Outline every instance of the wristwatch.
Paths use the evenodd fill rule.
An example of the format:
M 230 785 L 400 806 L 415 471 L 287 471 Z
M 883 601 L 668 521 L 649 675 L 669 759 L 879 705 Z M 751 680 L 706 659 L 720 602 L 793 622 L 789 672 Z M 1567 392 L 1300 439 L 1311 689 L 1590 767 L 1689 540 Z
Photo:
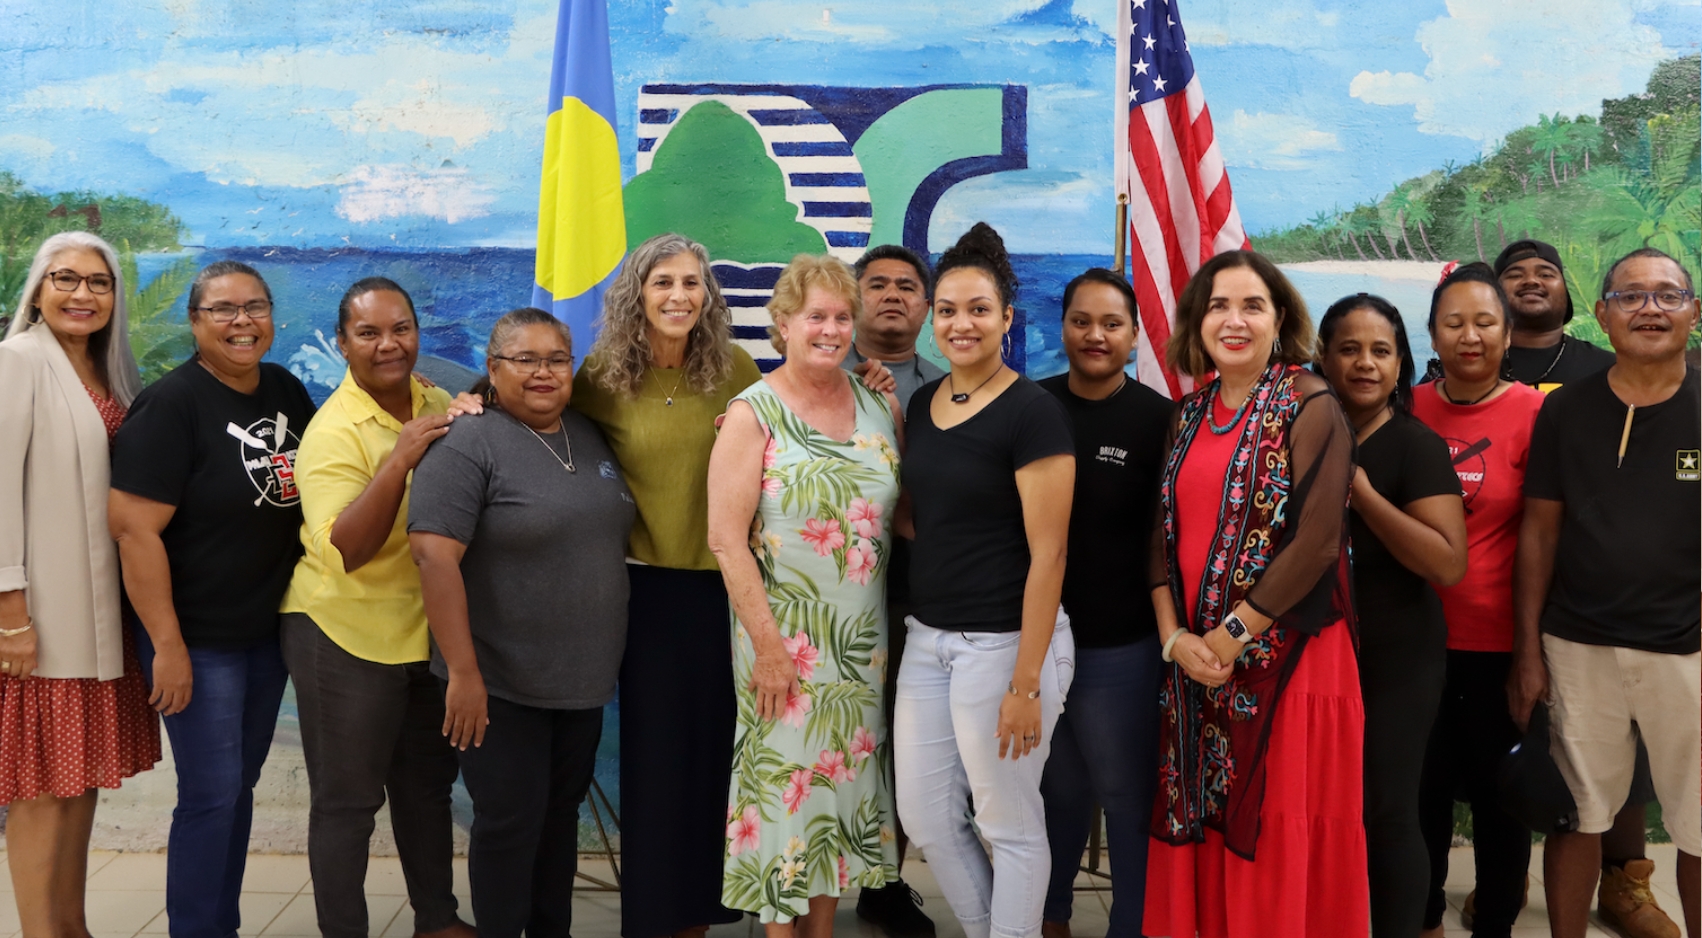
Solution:
M 1239 616 L 1232 612 L 1223 619 L 1221 624 L 1229 635 L 1244 645 L 1250 643 L 1255 636 L 1253 632 L 1249 630 L 1245 623 Z

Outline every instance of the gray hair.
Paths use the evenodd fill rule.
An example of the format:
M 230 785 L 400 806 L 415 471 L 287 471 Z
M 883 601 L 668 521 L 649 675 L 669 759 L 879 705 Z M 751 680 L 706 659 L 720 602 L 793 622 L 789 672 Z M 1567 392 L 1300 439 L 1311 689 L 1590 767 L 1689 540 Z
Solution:
M 24 283 L 14 315 L 4 335 L 8 339 L 44 324 L 36 298 L 44 285 L 49 267 L 59 255 L 68 250 L 81 249 L 93 251 L 101 255 L 113 279 L 113 310 L 107 326 L 90 337 L 90 354 L 107 384 L 109 393 L 121 406 L 128 407 L 142 388 L 140 373 L 129 342 L 126 288 L 122 269 L 115 251 L 104 239 L 84 231 L 67 231 L 48 237 L 36 253 Z
M 650 353 L 643 287 L 652 269 L 661 262 L 687 252 L 698 259 L 706 297 L 699 319 L 688 336 L 684 370 L 688 385 L 701 393 L 710 393 L 733 373 L 731 314 L 711 267 L 707 248 L 678 234 L 667 233 L 648 238 L 627 256 L 613 282 L 604 295 L 598 335 L 590 352 L 599 360 L 594 376 L 602 388 L 630 399 L 636 397 L 649 367 Z

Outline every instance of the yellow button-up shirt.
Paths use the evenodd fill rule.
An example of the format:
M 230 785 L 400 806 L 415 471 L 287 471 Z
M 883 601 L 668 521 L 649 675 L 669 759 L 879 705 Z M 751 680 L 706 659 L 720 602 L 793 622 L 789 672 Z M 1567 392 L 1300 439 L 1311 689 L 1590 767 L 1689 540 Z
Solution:
M 297 565 L 281 611 L 307 614 L 336 645 L 358 658 L 384 664 L 419 662 L 429 659 L 429 633 L 424 612 L 418 571 L 411 557 L 407 534 L 408 498 L 404 495 L 388 538 L 376 556 L 352 573 L 346 573 L 340 552 L 330 540 L 332 526 L 343 510 L 364 492 L 396 444 L 403 427 L 346 373 L 341 384 L 322 406 L 301 437 L 295 469 L 304 518 L 300 536 L 306 552 Z M 445 413 L 451 398 L 443 389 L 425 387 L 411 379 L 411 406 L 413 417 Z

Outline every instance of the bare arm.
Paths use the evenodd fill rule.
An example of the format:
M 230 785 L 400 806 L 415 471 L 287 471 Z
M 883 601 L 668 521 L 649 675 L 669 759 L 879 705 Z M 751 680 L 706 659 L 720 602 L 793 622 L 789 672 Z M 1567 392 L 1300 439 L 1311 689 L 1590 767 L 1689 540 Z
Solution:
M 1040 689 L 1041 675 L 1056 623 L 1066 562 L 1069 523 L 1075 476 L 1075 455 L 1061 454 L 1036 460 L 1015 471 L 1015 479 L 1022 505 L 1025 531 L 1031 559 L 1024 591 L 1021 633 L 1016 663 L 1011 682 L 1017 693 L 1006 695 L 1002 701 L 997 729 L 1001 759 L 1008 753 L 1013 760 L 1029 753 L 1039 742 L 1041 723 L 1041 701 L 1027 696 Z
M 372 560 L 383 547 L 394 529 L 396 518 L 407 489 L 408 477 L 432 442 L 446 434 L 452 418 L 446 415 L 427 415 L 412 420 L 405 425 L 396 445 L 358 496 L 337 514 L 330 528 L 329 541 L 341 557 L 345 573 L 352 573 Z
M 1448 587 L 1459 582 L 1467 571 L 1467 539 L 1462 498 L 1458 495 L 1438 495 L 1418 499 L 1404 506 L 1397 506 L 1376 491 L 1362 467 L 1357 466 L 1350 496 L 1351 506 L 1394 557 L 1405 567 L 1431 583 Z
M 431 635 L 447 665 L 448 683 L 445 699 L 446 712 L 442 732 L 457 749 L 481 746 L 488 720 L 488 698 L 471 636 L 466 592 L 460 564 L 467 546 L 452 538 L 425 532 L 414 532 L 409 535 L 411 553 L 420 573 L 423 602 Z
M 1513 662 L 1507 684 L 1507 694 L 1511 717 L 1521 730 L 1525 729 L 1533 706 L 1548 694 L 1548 675 L 1542 655 L 1540 621 L 1552 581 L 1554 563 L 1565 503 L 1555 500 L 1527 497 L 1525 501 L 1514 565 L 1513 589 L 1514 625 Z
M 163 715 L 175 715 L 189 705 L 192 695 L 192 669 L 173 601 L 169 558 L 160 535 L 175 513 L 175 507 L 114 489 L 109 494 L 108 517 L 110 531 L 118 546 L 126 592 L 155 650 L 150 704 Z

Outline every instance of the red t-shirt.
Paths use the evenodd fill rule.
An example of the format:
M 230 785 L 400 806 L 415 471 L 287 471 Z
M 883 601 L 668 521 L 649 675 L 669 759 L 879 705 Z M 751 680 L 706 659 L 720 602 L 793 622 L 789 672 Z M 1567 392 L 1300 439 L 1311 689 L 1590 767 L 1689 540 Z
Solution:
M 1438 587 L 1448 627 L 1447 647 L 1461 651 L 1511 652 L 1513 635 L 1512 582 L 1514 561 L 1523 506 L 1523 484 L 1532 432 L 1545 395 L 1529 386 L 1516 384 L 1497 397 L 1478 405 L 1455 405 L 1443 398 L 1433 382 L 1415 387 L 1413 414 L 1438 434 L 1448 446 L 1463 492 L 1468 538 L 1468 568 L 1463 580 L 1451 587 Z

